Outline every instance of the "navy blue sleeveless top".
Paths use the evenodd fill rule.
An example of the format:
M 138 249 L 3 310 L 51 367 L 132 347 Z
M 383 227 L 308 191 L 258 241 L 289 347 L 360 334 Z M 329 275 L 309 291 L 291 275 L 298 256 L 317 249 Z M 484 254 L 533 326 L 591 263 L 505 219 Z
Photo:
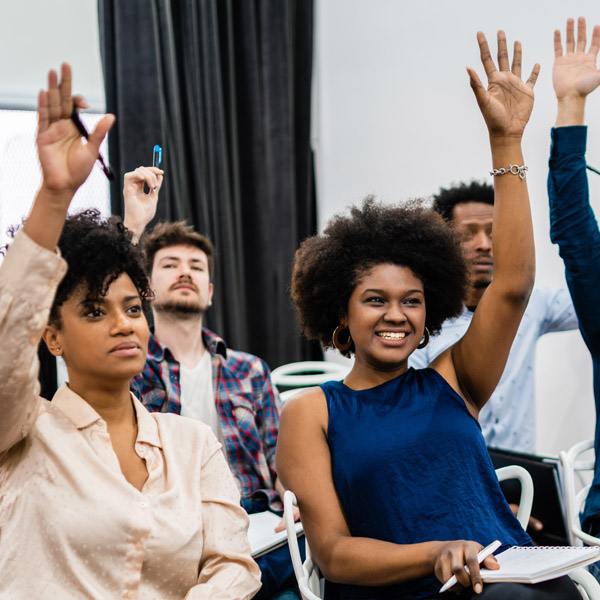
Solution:
M 328 441 L 331 454 L 333 479 L 351 534 L 401 544 L 410 544 L 435 540 L 473 539 L 484 546 L 497 539 L 506 547 L 513 545 L 532 545 L 531 539 L 523 530 L 504 499 L 477 420 L 470 414 L 464 402 L 440 375 L 432 369 L 415 370 L 411 368 L 399 377 L 371 389 L 355 391 L 337 380 L 322 384 L 329 412 Z M 388 587 L 372 587 L 326 583 L 326 598 L 338 600 L 420 599 L 437 593 L 442 584 L 433 575 Z

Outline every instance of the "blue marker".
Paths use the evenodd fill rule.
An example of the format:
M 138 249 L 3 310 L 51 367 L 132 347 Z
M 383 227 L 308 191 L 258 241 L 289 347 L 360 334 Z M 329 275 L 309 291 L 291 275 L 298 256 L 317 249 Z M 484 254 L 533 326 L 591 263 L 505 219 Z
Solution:
M 160 168 L 160 167 L 162 163 L 162 149 L 159 145 L 155 145 L 153 149 L 153 159 L 152 166 Z

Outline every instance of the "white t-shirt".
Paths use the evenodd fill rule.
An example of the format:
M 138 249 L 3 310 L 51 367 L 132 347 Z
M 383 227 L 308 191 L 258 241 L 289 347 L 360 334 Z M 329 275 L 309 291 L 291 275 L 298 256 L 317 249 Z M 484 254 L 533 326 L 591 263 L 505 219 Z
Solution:
M 180 363 L 181 410 L 180 415 L 199 420 L 209 426 L 219 441 L 223 443 L 223 438 L 213 392 L 211 354 L 207 350 L 203 357 L 195 367 L 189 369 Z

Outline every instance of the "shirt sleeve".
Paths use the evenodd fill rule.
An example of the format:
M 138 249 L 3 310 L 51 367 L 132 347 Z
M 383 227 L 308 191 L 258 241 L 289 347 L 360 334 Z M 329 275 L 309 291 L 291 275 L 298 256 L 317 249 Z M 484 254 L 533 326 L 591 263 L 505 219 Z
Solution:
M 567 289 L 559 289 L 543 288 L 545 295 L 545 312 L 543 321 L 541 324 L 541 334 L 577 329 L 579 324 L 570 294 Z
M 430 360 L 428 350 L 426 346 L 425 348 L 416 350 L 409 356 L 408 361 L 408 366 L 417 369 L 423 369 L 428 367 L 431 361 Z
M 246 512 L 240 505 L 240 496 L 217 440 L 211 435 L 207 440 L 206 460 L 202 464 L 201 490 L 203 513 L 203 547 L 198 584 L 191 589 L 186 596 L 186 600 L 250 600 L 260 587 L 260 570 L 252 558 L 247 533 L 249 521 Z
M 66 272 L 66 264 L 59 254 L 45 250 L 36 244 L 21 229 L 8 250 L 0 269 L 0 337 L 3 341 L 0 348 L 0 453 L 8 450 L 27 435 L 37 415 L 40 386 L 38 380 L 39 363 L 37 349 L 46 324 L 57 286 Z
M 549 165 L 548 188 L 550 207 L 551 241 L 559 246 L 559 252 L 564 262 L 567 283 L 579 321 L 580 328 L 585 342 L 592 353 L 600 352 L 600 312 L 597 308 L 597 299 L 600 292 L 600 234 L 594 214 L 590 206 L 585 156 L 587 127 L 582 126 L 556 128 L 552 129 L 552 145 Z
M 281 404 L 278 393 L 271 380 L 269 367 L 263 361 L 259 359 L 261 366 L 261 375 L 257 379 L 257 393 L 259 397 L 260 413 L 260 424 L 259 424 L 264 453 L 270 470 L 273 483 L 276 479 L 275 456 L 276 444 L 278 435 Z

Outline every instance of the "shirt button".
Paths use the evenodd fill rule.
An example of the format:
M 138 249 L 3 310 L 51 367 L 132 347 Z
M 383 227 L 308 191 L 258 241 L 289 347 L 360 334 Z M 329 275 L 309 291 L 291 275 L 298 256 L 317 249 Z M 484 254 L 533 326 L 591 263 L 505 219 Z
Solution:
M 126 599 L 127 598 L 130 599 L 134 598 L 134 593 L 131 591 L 130 591 L 125 594 Z
M 151 466 L 152 471 L 153 470 L 156 470 L 158 468 L 158 464 L 157 463 L 153 463 Z
M 139 507 L 141 508 L 145 508 L 147 507 L 147 503 L 142 501 L 142 502 L 139 503 Z

